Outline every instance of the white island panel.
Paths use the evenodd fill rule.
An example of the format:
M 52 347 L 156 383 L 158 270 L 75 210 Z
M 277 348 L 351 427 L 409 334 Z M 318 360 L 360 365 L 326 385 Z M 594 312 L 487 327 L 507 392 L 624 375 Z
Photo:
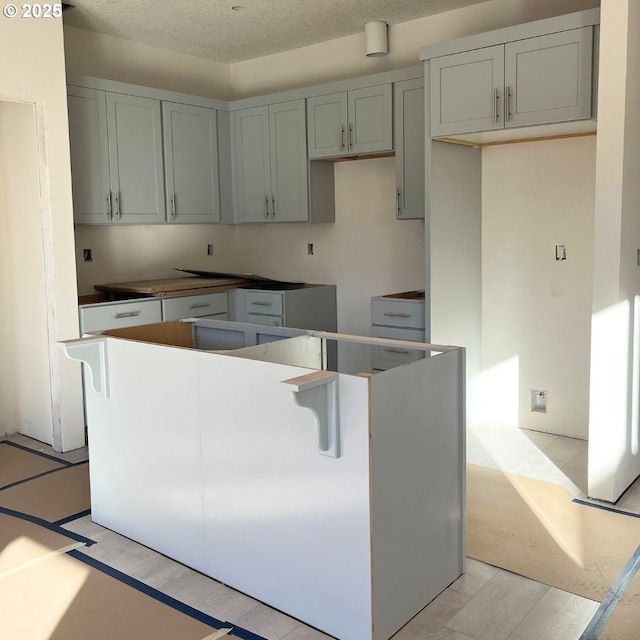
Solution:
M 316 371 L 272 362 L 202 354 L 200 365 L 201 400 L 204 494 L 206 573 L 335 636 L 352 640 L 371 640 L 371 580 L 369 496 L 369 379 L 338 374 L 339 418 L 341 431 L 340 458 L 319 454 L 316 420 L 309 410 L 295 404 L 291 391 L 281 386 L 282 381 Z M 285 343 L 273 343 L 273 349 L 280 351 Z M 300 337 L 285 342 L 300 344 Z M 242 390 L 243 401 L 238 400 L 238 390 Z

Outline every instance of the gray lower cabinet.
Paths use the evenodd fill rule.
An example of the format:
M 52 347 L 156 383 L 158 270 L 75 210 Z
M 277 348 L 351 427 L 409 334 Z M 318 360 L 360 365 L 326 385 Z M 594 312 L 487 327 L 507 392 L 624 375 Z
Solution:
M 162 321 L 168 321 L 194 317 L 211 317 L 217 320 L 228 320 L 228 297 L 227 292 L 221 292 L 217 293 L 199 294 L 167 298 L 162 298 Z
M 152 299 L 141 299 L 80 305 L 79 309 L 80 329 L 81 334 L 100 331 L 154 323 L 162 321 L 162 305 L 161 300 L 154 298 Z
M 393 150 L 392 101 L 391 83 L 357 89 L 308 98 L 307 104 L 308 158 L 336 157 L 389 151 Z
M 154 99 L 127 95 L 80 87 L 69 86 L 68 93 L 70 139 L 74 208 L 74 220 L 78 223 L 164 223 L 165 217 L 160 101 Z
M 414 342 L 424 342 L 426 337 L 425 330 L 425 314 L 424 291 L 412 291 L 375 297 L 371 299 L 371 337 Z M 371 366 L 374 371 L 386 370 L 424 357 L 424 352 L 412 349 L 408 346 L 388 345 L 373 345 L 371 355 Z
M 308 188 L 308 168 L 306 148 L 305 100 L 301 99 L 271 105 L 239 110 L 232 113 L 232 146 L 234 159 L 236 222 L 273 222 L 306 221 L 309 217 Z
M 220 221 L 220 209 L 217 130 L 216 110 L 207 108 L 169 102 L 162 102 L 164 144 L 166 208 L 168 213 L 167 220 L 171 223 L 211 223 Z
M 435 137 L 498 129 L 576 120 L 590 118 L 592 113 L 592 67 L 593 27 L 587 26 L 430 59 L 431 135 Z
M 304 285 L 299 288 L 283 290 L 237 289 L 234 292 L 235 321 L 284 327 L 330 331 L 337 331 L 336 285 Z
M 424 131 L 425 113 L 424 82 L 423 78 L 418 78 L 394 83 L 394 127 L 396 170 L 396 217 L 400 220 L 425 218 L 425 135 Z

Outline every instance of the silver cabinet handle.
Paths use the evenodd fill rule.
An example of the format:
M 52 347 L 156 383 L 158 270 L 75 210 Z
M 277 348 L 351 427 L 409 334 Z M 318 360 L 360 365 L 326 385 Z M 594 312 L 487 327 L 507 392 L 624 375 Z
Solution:
M 383 316 L 392 317 L 400 317 L 407 318 L 411 317 L 411 314 L 404 313 L 398 312 L 384 312 Z
M 176 220 L 176 209 L 175 192 L 171 198 L 171 215 L 172 219 Z
M 401 211 L 401 193 L 400 189 L 397 189 L 396 200 L 396 215 L 399 216 Z
M 139 316 L 141 313 L 140 309 L 139 311 L 124 312 L 116 313 L 113 317 L 116 319 L 135 317 Z
M 113 219 L 112 218 L 113 213 L 112 208 L 112 201 L 111 194 L 109 191 L 109 193 L 106 197 L 106 215 L 109 220 Z
M 272 218 L 275 218 L 276 214 L 276 201 L 275 196 L 272 195 L 271 199 L 272 205 Z
M 120 204 L 120 192 L 118 191 L 113 195 L 115 206 L 115 219 L 120 219 L 121 217 Z
M 499 93 L 497 88 L 495 89 L 494 90 L 494 97 L 493 114 L 494 122 L 498 122 L 499 118 Z
M 509 121 L 511 117 L 511 86 L 506 86 L 505 89 L 505 121 Z
M 350 150 L 353 145 L 353 127 L 351 123 L 349 123 L 349 135 L 348 144 Z
M 340 124 L 340 149 L 343 150 L 345 149 L 345 128 L 344 124 Z
M 190 305 L 190 309 L 205 308 L 211 306 L 211 304 L 209 303 L 195 303 Z
M 392 348 L 384 348 L 383 350 L 386 352 L 400 354 L 408 355 L 410 353 L 408 350 Z
M 268 218 L 269 216 L 269 195 L 265 196 L 265 218 Z
M 252 304 L 250 305 L 261 306 L 271 306 L 274 304 L 271 302 L 265 302 L 255 301 L 250 303 Z

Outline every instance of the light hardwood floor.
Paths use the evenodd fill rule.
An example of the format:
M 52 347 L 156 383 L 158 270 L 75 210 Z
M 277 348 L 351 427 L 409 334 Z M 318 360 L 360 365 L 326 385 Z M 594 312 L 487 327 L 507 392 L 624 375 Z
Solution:
M 442 593 L 394 636 L 394 640 L 577 640 L 598 607 L 597 603 L 488 565 L 469 559 L 465 574 Z M 319 640 L 328 636 L 294 619 L 224 585 L 93 523 L 88 516 L 64 525 L 68 529 L 91 538 L 98 543 L 86 549 L 85 553 L 203 612 L 223 621 L 228 621 L 271 640 Z M 586 488 L 586 442 L 569 438 L 490 424 L 481 424 L 469 429 L 467 443 L 467 460 L 471 462 L 568 486 L 577 497 L 584 497 Z M 636 482 L 621 501 L 629 511 L 640 512 L 640 483 Z M 20 436 L 13 436 L 12 440 L 52 454 L 50 448 Z M 88 455 L 85 449 L 60 456 L 75 463 Z

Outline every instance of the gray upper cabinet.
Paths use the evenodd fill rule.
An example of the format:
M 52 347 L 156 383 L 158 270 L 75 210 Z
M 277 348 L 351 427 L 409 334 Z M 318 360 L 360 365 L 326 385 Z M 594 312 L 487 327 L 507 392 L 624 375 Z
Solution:
M 238 222 L 308 221 L 308 168 L 306 151 L 305 100 L 301 99 L 293 101 L 235 111 L 232 115 L 236 217 Z
M 589 26 L 435 58 L 430 61 L 431 119 L 431 135 L 435 137 L 506 128 L 585 119 L 591 117 L 593 28 Z
M 167 218 L 170 223 L 211 223 L 220 221 L 219 183 L 216 110 L 212 109 L 168 102 L 162 102 L 164 141 L 165 179 Z
M 69 86 L 68 93 L 69 129 L 74 215 L 74 221 L 78 223 L 111 223 L 111 195 L 107 131 L 106 97 L 103 91 L 79 87 Z
M 394 83 L 394 113 L 396 161 L 397 219 L 416 219 L 425 217 L 425 143 L 424 124 L 425 120 L 424 95 L 424 80 L 420 78 Z
M 336 157 L 389 151 L 393 150 L 392 104 L 391 84 L 385 84 L 377 86 L 357 89 L 308 98 L 307 103 L 308 133 L 308 158 Z
M 165 218 L 160 103 L 156 100 L 76 87 L 68 87 L 70 139 L 74 206 L 74 220 L 78 223 L 140 223 L 163 222 Z
M 111 93 L 107 93 L 107 117 L 111 184 L 113 203 L 113 218 L 115 222 L 142 223 L 165 222 L 161 118 L 160 102 L 155 99 Z

